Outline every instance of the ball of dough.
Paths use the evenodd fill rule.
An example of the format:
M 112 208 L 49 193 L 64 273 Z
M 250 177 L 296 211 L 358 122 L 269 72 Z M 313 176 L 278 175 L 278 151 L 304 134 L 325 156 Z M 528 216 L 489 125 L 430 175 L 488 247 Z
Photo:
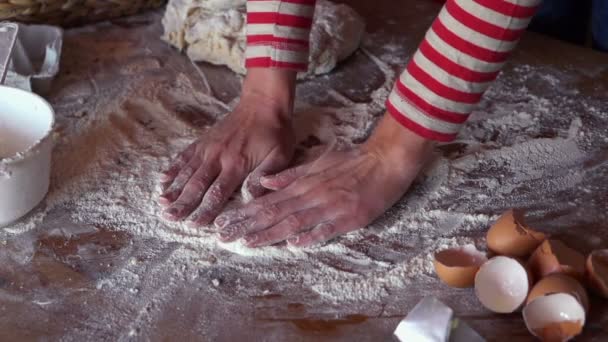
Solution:
M 195 61 L 202 61 L 225 66 L 240 74 L 245 74 L 246 22 L 246 0 L 169 0 L 163 21 L 164 32 L 163 39 L 181 50 L 185 49 L 188 56 Z M 350 56 L 359 46 L 365 27 L 363 19 L 349 6 L 336 4 L 326 0 L 318 0 L 316 8 L 310 38 L 309 70 L 305 73 L 301 73 L 298 77 L 328 73 L 341 61 Z

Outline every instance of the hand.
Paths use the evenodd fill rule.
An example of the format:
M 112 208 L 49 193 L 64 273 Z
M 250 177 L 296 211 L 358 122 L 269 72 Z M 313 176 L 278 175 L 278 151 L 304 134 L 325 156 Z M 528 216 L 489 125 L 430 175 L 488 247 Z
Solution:
M 342 151 L 334 148 L 312 163 L 292 168 L 272 176 L 263 177 L 261 181 L 263 186 L 277 191 L 257 199 L 242 208 L 227 212 L 219 216 L 214 223 L 220 230 L 220 240 L 228 242 L 244 237 L 246 245 L 253 247 L 270 245 L 286 240 L 290 245 L 306 247 L 329 240 L 337 236 L 365 226 L 381 215 L 402 197 L 407 190 L 431 154 L 433 144 L 402 127 L 387 114 L 374 134 L 365 144 Z
M 212 222 L 221 211 L 230 197 L 249 174 L 248 189 L 254 197 L 263 195 L 267 190 L 260 185 L 259 177 L 283 170 L 287 167 L 293 155 L 295 142 L 291 124 L 291 117 L 295 85 L 295 72 L 271 69 L 251 69 L 244 83 L 241 99 L 236 108 L 178 156 L 173 165 L 161 177 L 164 192 L 159 199 L 160 204 L 167 207 L 163 216 L 170 220 L 182 220 L 190 215 L 189 226 L 199 226 Z

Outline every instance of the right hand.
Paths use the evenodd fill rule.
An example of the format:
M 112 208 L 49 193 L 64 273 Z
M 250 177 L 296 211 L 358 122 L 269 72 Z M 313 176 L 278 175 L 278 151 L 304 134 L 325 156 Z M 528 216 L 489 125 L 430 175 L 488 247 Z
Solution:
M 243 237 L 247 247 L 258 247 L 272 245 L 286 240 L 289 245 L 307 247 L 324 242 L 338 236 L 366 226 L 381 215 L 398 201 L 408 189 L 422 168 L 431 157 L 434 143 L 403 127 L 388 113 L 379 124 L 370 138 L 365 143 L 344 149 L 336 148 L 330 149 L 316 160 L 284 171 L 276 175 L 262 178 L 262 185 L 276 191 L 257 199 L 240 208 L 223 213 L 215 221 L 216 227 L 220 229 L 220 241 L 231 242 Z
M 281 171 L 287 167 L 293 156 L 295 143 L 291 119 L 295 82 L 295 72 L 275 69 L 251 69 L 244 83 L 241 99 L 237 107 L 179 155 L 172 166 L 162 174 L 161 180 L 164 191 L 158 202 L 166 208 L 163 215 L 167 219 L 177 221 L 182 220 L 189 216 L 188 222 L 189 226 L 199 226 L 211 223 L 222 210 L 230 197 L 250 174 L 247 186 L 250 193 L 255 197 L 263 195 L 266 190 L 260 183 L 260 177 Z

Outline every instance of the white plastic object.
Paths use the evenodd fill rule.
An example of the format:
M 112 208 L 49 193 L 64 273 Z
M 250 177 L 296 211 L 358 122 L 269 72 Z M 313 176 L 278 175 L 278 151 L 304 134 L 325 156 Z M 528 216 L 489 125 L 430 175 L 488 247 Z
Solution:
M 48 192 L 50 180 L 51 152 L 53 147 L 52 132 L 54 121 L 54 112 L 50 104 L 38 95 L 18 89 L 4 86 L 0 86 L 0 226 L 5 226 L 19 219 L 38 205 Z
M 32 25 L 18 24 L 18 36 L 14 47 L 11 54 L 11 61 L 5 83 L 7 85 L 37 93 L 43 95 L 47 94 L 50 90 L 52 82 L 59 70 L 63 40 L 63 31 L 59 27 L 44 25 Z
M 17 24 L 11 23 L 0 23 L 0 84 L 3 84 L 8 70 L 8 66 L 9 62 L 16 40 L 18 33 L 19 28 Z
M 412 341 L 421 342 L 485 342 L 485 340 L 465 323 L 455 316 L 453 310 L 437 299 L 433 297 L 426 297 L 421 300 L 403 320 L 399 323 L 393 335 L 401 342 L 408 342 Z

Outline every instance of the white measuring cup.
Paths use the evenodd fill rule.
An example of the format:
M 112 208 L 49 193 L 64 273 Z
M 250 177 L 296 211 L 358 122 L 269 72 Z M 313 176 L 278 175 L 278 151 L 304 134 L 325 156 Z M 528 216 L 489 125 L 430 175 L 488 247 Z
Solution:
M 52 131 L 54 123 L 54 112 L 50 104 L 38 95 L 18 89 L 0 85 L 0 227 L 14 222 L 29 212 L 39 204 L 46 195 L 49 188 L 52 144 Z M 6 63 L 12 49 L 12 44 L 0 44 L 0 63 Z M 10 24 L 0 24 L 0 38 L 11 28 Z M 3 79 L 7 64 L 0 64 L 0 80 Z

